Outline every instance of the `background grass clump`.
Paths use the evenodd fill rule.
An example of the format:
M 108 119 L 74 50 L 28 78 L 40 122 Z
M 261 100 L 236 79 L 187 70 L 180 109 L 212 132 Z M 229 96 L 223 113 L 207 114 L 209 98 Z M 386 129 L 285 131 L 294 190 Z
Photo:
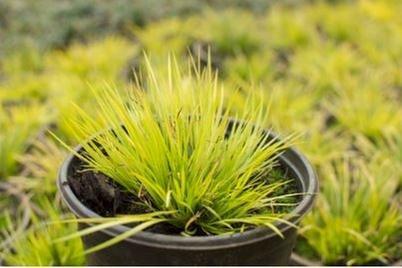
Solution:
M 399 0 L 325 1 L 213 1 L 207 7 L 199 1 L 168 1 L 117 1 L 59 1 L 55 3 L 44 0 L 26 3 L 22 1 L 0 1 L 1 42 L 0 79 L 0 182 L 27 199 L 34 216 L 43 220 L 52 218 L 44 212 L 42 196 L 55 201 L 58 197 L 54 187 L 56 170 L 65 152 L 46 135 L 38 135 L 42 129 L 50 129 L 73 146 L 77 141 L 64 119 L 78 117 L 70 102 L 74 102 L 92 115 L 94 104 L 88 84 L 96 91 L 107 83 L 121 89 L 132 86 L 133 79 L 145 63 L 140 56 L 143 49 L 153 57 L 156 65 L 164 66 L 167 53 L 174 52 L 179 62 L 185 62 L 189 55 L 200 57 L 201 65 L 205 67 L 210 50 L 213 68 L 219 72 L 221 83 L 225 85 L 225 99 L 233 99 L 232 113 L 241 113 L 249 96 L 258 93 L 265 109 L 269 112 L 264 125 L 284 134 L 300 132 L 302 141 L 297 147 L 314 163 L 319 176 L 321 192 L 314 209 L 302 224 L 301 237 L 296 252 L 327 264 L 354 264 L 391 263 L 401 258 L 401 223 L 402 141 L 402 49 L 402 4 Z M 17 224 L 21 215 L 9 211 L 10 217 L 3 213 L 1 219 L 12 218 Z M 52 202 L 60 218 L 64 211 L 58 202 Z M 1 194 L 0 204 L 9 204 L 9 194 Z M 35 236 L 55 238 L 57 232 Z M 14 211 L 20 211 L 18 203 L 11 206 Z M 65 264 L 75 264 L 67 258 Z M 32 247 L 30 253 L 36 254 Z

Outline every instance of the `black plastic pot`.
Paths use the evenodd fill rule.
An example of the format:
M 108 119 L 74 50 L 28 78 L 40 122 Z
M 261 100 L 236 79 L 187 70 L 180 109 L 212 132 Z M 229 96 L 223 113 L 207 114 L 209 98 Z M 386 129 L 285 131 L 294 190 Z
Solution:
M 296 240 L 296 229 L 286 224 L 277 222 L 276 225 L 281 231 L 285 238 L 279 237 L 276 233 L 267 228 L 257 228 L 232 235 L 188 237 L 161 234 L 144 231 L 110 247 L 94 253 L 88 256 L 88 265 L 287 265 Z M 293 149 L 289 149 L 280 156 L 279 160 L 282 166 L 288 169 L 289 174 L 297 180 L 299 191 L 305 193 L 300 203 L 290 214 L 289 220 L 296 224 L 311 207 L 317 190 L 317 179 L 311 164 L 299 153 Z M 76 160 L 74 155 L 70 155 L 63 164 L 59 172 L 58 185 L 62 198 L 69 208 L 78 218 L 99 217 L 95 212 L 82 204 L 74 194 L 67 179 L 72 175 L 72 166 Z M 84 244 L 86 248 L 94 246 L 128 230 L 128 226 L 117 226 L 83 237 Z M 82 148 L 78 147 L 77 152 Z

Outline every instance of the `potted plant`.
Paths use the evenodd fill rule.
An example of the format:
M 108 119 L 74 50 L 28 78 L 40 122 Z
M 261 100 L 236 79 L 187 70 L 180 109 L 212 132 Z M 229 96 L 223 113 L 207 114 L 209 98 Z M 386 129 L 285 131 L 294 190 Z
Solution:
M 271 132 L 260 127 L 266 114 L 255 99 L 251 99 L 243 114 L 231 115 L 231 101 L 224 98 L 223 91 L 210 67 L 200 71 L 200 67 L 190 67 L 184 71 L 175 60 L 168 61 L 166 70 L 156 72 L 146 58 L 146 91 L 137 88 L 124 95 L 110 87 L 95 92 L 97 116 L 92 117 L 78 107 L 80 117 L 68 123 L 80 144 L 75 150 L 64 144 L 72 152 L 60 169 L 58 184 L 62 198 L 80 223 L 80 230 L 59 240 L 83 237 L 89 265 L 146 265 L 153 264 L 172 265 L 287 264 L 295 242 L 297 223 L 311 207 L 317 187 L 316 176 L 309 162 L 299 153 L 290 147 L 295 141 L 295 135 L 280 138 Z

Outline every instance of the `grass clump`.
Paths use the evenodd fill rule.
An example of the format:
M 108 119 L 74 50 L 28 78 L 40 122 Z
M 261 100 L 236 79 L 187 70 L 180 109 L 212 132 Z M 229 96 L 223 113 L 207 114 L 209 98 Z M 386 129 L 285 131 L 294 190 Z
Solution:
M 146 211 L 157 215 L 143 221 L 155 224 L 161 221 L 166 222 L 181 230 L 183 235 L 205 234 L 210 235 L 239 232 L 258 226 L 266 226 L 281 235 L 274 221 L 288 222 L 284 218 L 287 214 L 282 207 L 293 207 L 297 202 L 299 193 L 284 188 L 292 184 L 290 178 L 278 175 L 278 155 L 296 141 L 294 135 L 276 139 L 270 139 L 269 134 L 259 127 L 265 120 L 266 115 L 260 105 L 252 101 L 244 112 L 235 116 L 243 121 L 234 123 L 229 115 L 230 100 L 224 109 L 223 91 L 210 67 L 201 72 L 199 68 L 190 66 L 184 71 L 175 60 L 169 61 L 167 70 L 155 71 L 148 62 L 146 72 L 147 92 L 137 88 L 124 97 L 111 87 L 96 93 L 98 117 L 95 121 L 86 111 L 80 110 L 79 118 L 71 120 L 69 125 L 82 145 L 85 151 L 75 154 L 87 163 L 86 168 L 95 172 L 101 172 L 139 198 Z M 112 130 L 93 136 L 107 126 Z M 138 221 L 134 214 L 133 221 Z
M 54 140 L 43 135 L 43 136 L 33 142 L 29 151 L 18 158 L 18 161 L 21 165 L 24 171 L 23 174 L 10 178 L 10 182 L 31 195 L 31 201 L 36 201 L 41 200 L 45 197 L 53 199 L 56 195 L 57 190 L 56 181 L 59 167 L 66 156 L 66 151 L 59 147 Z
M 322 165 L 320 171 L 325 185 L 318 197 L 315 210 L 305 218 L 304 226 L 301 232 L 309 245 L 299 249 L 306 251 L 303 255 L 317 255 L 324 264 L 345 264 L 350 265 L 376 263 L 389 263 L 400 258 L 402 245 L 400 240 L 402 219 L 396 196 L 398 181 L 391 165 L 385 161 L 380 162 L 376 161 L 365 163 L 361 157 L 346 157 L 336 161 L 332 164 Z
M 80 266 L 85 265 L 85 257 L 83 254 L 83 246 L 81 240 L 77 238 L 65 242 L 53 243 L 56 239 L 75 231 L 77 227 L 75 223 L 66 223 L 60 222 L 60 218 L 61 212 L 56 209 L 49 199 L 42 199 L 41 204 L 46 210 L 48 222 L 44 222 L 40 217 L 32 216 L 32 226 L 22 234 L 15 236 L 11 249 L 5 249 L 1 255 L 4 259 L 7 265 L 15 266 Z M 13 230 L 10 234 L 13 235 Z
M 3 179 L 15 174 L 18 168 L 18 164 L 17 157 L 23 153 L 28 148 L 30 141 L 37 132 L 42 124 L 47 121 L 45 114 L 44 115 L 45 107 L 35 104 L 24 106 L 13 105 L 9 107 L 4 107 L 4 105 L 0 104 L 0 130 L 1 128 L 0 137 L 0 178 Z
M 12 242 L 14 237 L 24 232 L 29 223 L 31 215 L 31 211 L 29 205 L 29 200 L 28 196 L 18 192 L 18 189 L 9 184 L 2 182 L 0 185 L 0 253 L 0 259 L 3 248 L 9 248 Z
M 365 135 L 370 138 L 374 139 L 379 138 L 387 133 L 396 131 L 397 126 L 401 121 L 401 111 L 396 102 L 390 98 L 389 94 L 376 84 L 375 79 L 370 85 L 360 85 L 361 80 L 348 79 L 348 82 L 344 84 L 344 88 L 337 90 L 338 96 L 332 103 L 327 102 L 327 107 L 336 118 L 339 124 L 346 130 L 353 134 L 360 133 Z
M 122 66 L 124 66 L 129 58 L 135 53 L 135 46 L 125 39 L 116 37 L 109 37 L 98 42 L 85 46 L 77 44 L 73 45 L 66 51 L 60 51 L 51 53 L 48 58 L 47 67 L 55 72 L 73 74 L 83 79 L 89 80 L 100 77 L 107 81 L 116 79 L 122 70 Z M 109 60 L 113 57 L 113 61 Z
M 230 9 L 223 12 L 206 12 L 203 15 L 209 19 L 209 24 L 199 24 L 201 25 L 205 25 L 207 29 L 200 29 L 204 32 L 200 38 L 212 45 L 212 49 L 215 49 L 217 54 L 224 56 L 229 56 L 237 54 L 250 55 L 259 51 L 262 46 L 262 39 L 260 33 L 258 30 L 260 21 L 254 19 L 250 13 L 242 12 L 234 9 Z M 232 30 L 233 25 L 236 25 L 236 31 Z M 237 24 L 237 20 L 242 20 L 241 24 Z M 250 29 L 256 29 L 252 33 Z
M 241 90 L 235 91 L 232 88 L 227 91 L 228 96 L 236 101 L 236 105 L 234 105 L 233 110 L 240 111 L 247 108 L 247 100 L 249 96 L 258 93 L 259 97 L 258 101 L 264 106 L 267 111 L 267 115 L 263 124 L 263 125 L 275 128 L 279 131 L 287 133 L 291 133 L 297 131 L 304 131 L 306 126 L 313 118 L 317 102 L 317 97 L 315 97 L 313 92 L 308 92 L 312 94 L 306 94 L 307 89 L 291 80 L 287 81 L 282 80 L 275 83 L 272 83 L 270 89 L 262 88 L 261 86 L 255 87 L 249 86 L 253 83 L 242 82 L 237 84 L 241 84 Z

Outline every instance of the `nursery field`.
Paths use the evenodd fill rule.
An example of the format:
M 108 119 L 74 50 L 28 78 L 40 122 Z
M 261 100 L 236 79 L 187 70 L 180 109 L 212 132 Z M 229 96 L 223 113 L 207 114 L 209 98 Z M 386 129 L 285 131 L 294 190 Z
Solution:
M 256 96 L 265 114 L 263 125 L 282 136 L 293 135 L 298 137 L 293 147 L 304 154 L 314 167 L 319 181 L 319 190 L 313 208 L 301 221 L 293 255 L 315 263 L 327 265 L 391 265 L 402 261 L 402 0 L 364 0 L 358 1 L 307 1 L 302 4 L 256 1 L 262 6 L 253 6 L 251 1 L 246 1 L 245 8 L 205 8 L 189 1 L 187 6 L 178 6 L 177 11 L 167 10 L 168 16 L 159 15 L 156 1 L 151 1 L 152 8 L 143 7 L 141 12 L 151 11 L 150 19 L 140 13 L 134 18 L 121 11 L 102 27 L 96 16 L 86 20 L 75 18 L 76 25 L 72 23 L 69 32 L 40 33 L 43 29 L 28 30 L 33 34 L 24 34 L 24 27 L 15 26 L 12 40 L 0 41 L 0 182 L 0 261 L 8 265 L 86 265 L 86 257 L 80 236 L 70 236 L 77 232 L 77 222 L 65 220 L 73 217 L 61 199 L 56 183 L 60 167 L 69 153 L 67 147 L 75 147 L 81 140 L 79 136 L 89 136 L 91 121 L 86 116 L 95 117 L 93 125 L 106 127 L 105 118 L 97 118 L 96 97 L 112 87 L 123 93 L 137 82 L 146 90 L 152 86 L 148 80 L 137 81 L 151 64 L 157 73 L 170 72 L 171 57 L 175 57 L 178 66 L 184 67 L 192 58 L 201 69 L 217 71 L 219 84 L 224 88 L 224 100 L 231 100 L 231 105 L 221 109 L 233 116 L 250 113 L 249 102 Z M 4 25 L 12 25 L 11 19 L 6 16 L 8 8 L 0 3 L 0 15 L 4 14 Z M 100 14 L 113 14 L 114 5 L 99 6 Z M 71 125 L 74 120 L 87 127 L 78 135 L 79 124 Z M 193 98 L 184 94 L 177 99 L 187 97 L 192 104 Z M 0 38 L 7 36 L 8 32 L 0 31 Z M 209 228 L 211 234 L 221 233 L 215 229 Z M 88 17 L 99 13 L 87 11 Z M 90 10 L 89 5 L 78 10 Z M 161 97 L 151 96 L 161 102 Z M 64 20 L 69 21 L 66 11 Z

